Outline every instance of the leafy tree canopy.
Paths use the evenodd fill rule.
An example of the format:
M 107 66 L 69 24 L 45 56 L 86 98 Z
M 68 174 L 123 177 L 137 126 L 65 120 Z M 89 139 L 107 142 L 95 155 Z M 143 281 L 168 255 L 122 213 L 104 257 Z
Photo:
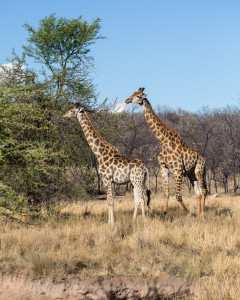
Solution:
M 51 87 L 55 100 L 60 104 L 65 101 L 79 101 L 86 105 L 93 105 L 96 100 L 95 88 L 92 81 L 90 74 L 93 68 L 93 58 L 90 54 L 90 46 L 94 44 L 99 39 L 104 39 L 99 33 L 100 29 L 100 18 L 96 19 L 90 24 L 81 17 L 74 19 L 58 18 L 53 14 L 40 20 L 39 26 L 36 30 L 28 24 L 24 25 L 29 34 L 28 40 L 28 45 L 23 46 L 24 52 L 28 57 L 34 58 L 34 61 L 41 64 L 44 76 L 51 82 Z

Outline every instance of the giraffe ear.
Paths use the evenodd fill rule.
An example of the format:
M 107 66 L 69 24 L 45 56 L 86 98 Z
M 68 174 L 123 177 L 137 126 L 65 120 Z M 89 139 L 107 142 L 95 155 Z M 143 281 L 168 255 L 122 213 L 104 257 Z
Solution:
M 145 98 L 147 98 L 148 94 L 144 94 Z
M 79 103 L 75 103 L 74 106 L 75 108 L 79 108 L 80 106 L 80 104 Z

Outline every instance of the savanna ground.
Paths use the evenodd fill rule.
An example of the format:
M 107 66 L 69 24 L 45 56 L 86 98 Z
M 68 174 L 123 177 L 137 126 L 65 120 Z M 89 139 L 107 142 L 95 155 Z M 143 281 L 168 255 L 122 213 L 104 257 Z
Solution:
M 1 272 L 27 275 L 36 278 L 49 278 L 54 282 L 68 278 L 84 280 L 88 278 L 114 278 L 118 276 L 135 276 L 152 280 L 163 277 L 178 278 L 188 281 L 198 282 L 190 299 L 240 299 L 240 196 L 233 197 L 225 195 L 217 198 L 207 197 L 205 218 L 197 219 L 196 199 L 190 196 L 184 197 L 184 201 L 191 212 L 193 216 L 186 216 L 181 209 L 173 196 L 170 199 L 167 217 L 163 217 L 162 211 L 163 201 L 161 194 L 152 197 L 151 210 L 143 222 L 140 210 L 136 222 L 132 220 L 134 205 L 133 195 L 129 193 L 125 196 L 115 197 L 115 225 L 109 225 L 107 203 L 101 199 L 75 203 L 58 210 L 46 217 L 27 219 L 21 219 L 21 222 L 12 222 L 2 219 L 0 229 L 0 264 Z

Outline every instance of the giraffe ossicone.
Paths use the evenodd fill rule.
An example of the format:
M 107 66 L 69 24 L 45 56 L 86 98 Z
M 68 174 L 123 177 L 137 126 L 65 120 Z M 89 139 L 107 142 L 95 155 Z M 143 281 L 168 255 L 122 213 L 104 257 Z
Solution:
M 117 148 L 104 140 L 95 129 L 87 115 L 85 110 L 77 103 L 63 115 L 64 118 L 69 117 L 77 117 L 87 141 L 90 147 L 96 156 L 99 164 L 99 173 L 104 185 L 107 189 L 107 198 L 109 210 L 109 223 L 114 223 L 114 210 L 113 212 L 114 200 L 112 190 L 112 183 L 124 184 L 125 183 L 131 182 L 134 188 L 134 193 L 135 207 L 133 217 L 135 220 L 139 204 L 141 204 L 143 218 L 145 215 L 145 201 L 149 205 L 150 200 L 149 181 L 149 177 L 148 170 L 141 160 L 127 157 L 122 155 Z M 148 178 L 148 190 L 145 189 L 145 181 L 146 175 Z
M 188 176 L 196 194 L 198 210 L 198 215 L 203 214 L 205 205 L 205 197 L 207 193 L 206 185 L 204 175 L 205 165 L 205 161 L 199 150 L 188 146 L 183 141 L 177 132 L 170 128 L 162 122 L 154 112 L 146 94 L 144 94 L 144 88 L 139 88 L 138 91 L 134 92 L 130 97 L 125 100 L 125 104 L 134 103 L 138 104 L 142 107 L 145 118 L 151 130 L 161 145 L 161 151 L 158 156 L 158 160 L 160 165 L 163 180 L 164 198 L 164 215 L 167 212 L 169 195 L 169 173 L 173 174 L 175 178 L 176 190 L 176 198 L 186 213 L 190 213 L 189 212 L 182 200 L 181 188 L 183 176 Z

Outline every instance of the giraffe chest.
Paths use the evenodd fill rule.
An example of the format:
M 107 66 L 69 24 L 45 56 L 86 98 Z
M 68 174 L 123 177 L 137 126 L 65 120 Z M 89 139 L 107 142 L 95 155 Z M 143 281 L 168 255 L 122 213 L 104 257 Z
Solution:
M 174 151 L 170 148 L 162 148 L 162 150 L 160 153 L 158 158 L 159 160 L 160 165 L 163 164 L 169 169 L 182 169 L 183 159 L 181 151 L 178 149 Z

